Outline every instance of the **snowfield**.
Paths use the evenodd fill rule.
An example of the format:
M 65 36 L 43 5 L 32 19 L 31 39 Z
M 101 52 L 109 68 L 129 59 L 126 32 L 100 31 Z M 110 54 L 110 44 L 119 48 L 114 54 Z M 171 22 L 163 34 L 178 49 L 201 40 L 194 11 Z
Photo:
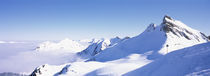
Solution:
M 124 74 L 124 76 L 137 76 L 141 74 L 143 76 L 185 76 L 183 75 L 190 76 L 209 76 L 210 72 L 209 70 L 210 66 L 210 59 L 209 61 L 210 53 L 210 42 L 206 43 L 200 44 L 194 46 L 178 50 L 170 53 L 164 56 L 159 59 L 156 60 L 151 63 L 150 63 L 145 66 L 132 71 L 127 73 L 128 74 Z
M 17 41 L 19 42 L 9 41 L 0 41 L 3 43 L 0 43 L 0 66 L 1 64 L 0 72 L 9 72 L 25 74 L 31 74 L 31 73 L 34 69 L 35 68 L 40 65 L 47 64 L 45 63 L 52 65 L 61 65 L 67 63 L 79 61 L 84 61 L 88 58 L 93 56 L 91 55 L 96 52 L 93 51 L 101 51 L 109 47 L 113 46 L 121 40 L 120 38 L 106 39 L 95 39 L 75 40 L 71 40 L 66 38 L 66 39 L 59 41 L 27 41 L 23 42 Z M 93 48 L 85 51 L 89 51 L 89 53 L 83 53 L 85 48 L 89 47 L 90 49 L 90 46 L 97 47 L 97 49 Z
M 168 16 L 164 16 L 163 21 L 160 25 L 151 24 L 146 28 L 144 32 L 134 37 L 130 38 L 131 37 L 119 38 L 119 37 L 108 39 L 96 39 L 88 40 L 90 39 L 80 40 L 75 40 L 65 39 L 61 41 L 57 42 L 48 41 L 37 44 L 37 46 L 33 47 L 34 49 L 30 51 L 26 51 L 10 56 L 2 56 L 6 58 L 0 60 L 0 65 L 2 65 L 0 71 L 9 71 L 21 73 L 23 72 L 30 73 L 31 76 L 206 76 L 210 75 L 210 59 L 209 61 L 210 53 L 210 43 L 208 37 L 200 31 L 191 28 L 186 25 L 180 21 L 175 20 Z M 6 43 L 1 40 L 0 45 Z
M 119 59 L 106 62 L 91 61 L 87 62 L 77 62 L 66 64 L 64 64 L 69 67 L 62 68 L 62 70 L 57 68 L 56 69 L 52 69 L 50 68 L 53 67 L 62 67 L 65 65 L 55 66 L 51 65 L 51 67 L 48 67 L 44 68 L 48 71 L 42 71 L 41 70 L 42 74 L 35 72 L 34 73 L 39 76 L 44 76 L 55 75 L 56 72 L 56 76 L 105 76 L 155 76 L 185 76 L 183 75 L 190 76 L 195 76 L 199 75 L 203 76 L 208 76 L 210 72 L 209 70 L 210 66 L 210 59 L 209 61 L 210 53 L 210 42 L 207 43 L 199 44 L 194 46 L 174 51 L 155 60 L 148 60 L 146 57 L 150 52 L 143 54 L 132 54 L 126 57 Z M 45 73 L 49 73 L 48 70 L 52 70 L 55 72 L 49 74 L 45 74 Z M 65 72 L 61 72 L 64 70 L 63 69 L 66 69 Z
M 210 52 L 210 44 L 208 38 L 201 32 L 191 28 L 184 24 L 180 21 L 175 20 L 168 16 L 165 16 L 162 23 L 159 25 L 154 24 L 150 24 L 144 32 L 137 36 L 123 40 L 119 40 L 119 42 L 113 46 L 109 46 L 105 49 L 101 49 L 103 43 L 103 42 L 90 45 L 88 48 L 83 51 L 78 53 L 78 56 L 84 57 L 87 59 L 84 61 L 79 61 L 71 63 L 66 64 L 66 66 L 61 70 L 53 70 L 56 72 L 50 73 L 50 75 L 61 76 L 123 76 L 168 76 L 201 75 L 209 75 L 209 62 L 208 58 L 210 55 L 207 53 Z M 52 70 L 53 69 L 43 68 L 47 70 L 46 71 L 41 70 L 36 68 L 31 75 L 42 76 L 46 76 L 50 72 L 46 72 L 48 70 Z M 97 50 L 99 46 L 101 48 Z M 53 64 L 51 67 L 55 67 Z

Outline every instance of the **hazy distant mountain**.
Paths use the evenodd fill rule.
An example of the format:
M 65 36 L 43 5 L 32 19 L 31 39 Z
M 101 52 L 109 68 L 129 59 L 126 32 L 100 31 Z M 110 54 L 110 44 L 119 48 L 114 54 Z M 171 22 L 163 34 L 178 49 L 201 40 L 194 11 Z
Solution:
M 20 74 L 16 73 L 8 72 L 3 72 L 5 73 L 0 73 L 0 76 L 30 76 L 28 75 Z

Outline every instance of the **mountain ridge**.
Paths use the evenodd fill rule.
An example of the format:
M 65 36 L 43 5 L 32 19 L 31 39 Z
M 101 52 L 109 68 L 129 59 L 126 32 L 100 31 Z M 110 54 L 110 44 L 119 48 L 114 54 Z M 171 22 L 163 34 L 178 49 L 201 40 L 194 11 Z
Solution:
M 105 49 L 101 50 L 101 48 L 103 41 L 90 46 L 90 47 L 94 46 L 95 48 L 96 49 L 90 50 L 84 50 L 84 52 L 90 52 L 91 57 L 86 61 L 75 62 L 71 63 L 67 63 L 66 66 L 69 65 L 68 67 L 65 67 L 65 64 L 57 67 L 63 67 L 63 69 L 57 70 L 55 71 L 57 72 L 50 73 L 51 71 L 53 69 L 49 69 L 50 72 L 45 71 L 41 72 L 45 74 L 35 73 L 33 72 L 31 76 L 36 75 L 41 75 L 39 76 L 47 75 L 49 72 L 50 74 L 48 75 L 62 75 L 66 76 L 70 75 L 77 76 L 90 76 L 105 75 L 117 76 L 126 75 L 133 71 L 137 69 L 141 69 L 141 67 L 145 66 L 150 65 L 150 63 L 157 61 L 162 58 L 166 56 L 171 55 L 171 53 L 177 52 L 177 50 L 181 51 L 186 48 L 190 53 L 192 49 L 187 49 L 194 46 L 194 45 L 198 45 L 202 44 L 205 45 L 205 43 L 209 41 L 206 35 L 196 30 L 189 27 L 180 21 L 176 20 L 175 20 L 169 16 L 165 15 L 167 16 L 164 16 L 163 21 L 160 25 L 157 25 L 153 23 L 148 26 L 145 30 L 145 31 L 135 37 L 129 38 L 121 42 L 119 42 L 113 46 Z M 199 52 L 199 48 L 197 46 L 192 52 L 198 53 Z M 131 73 L 132 75 L 136 76 L 140 75 L 135 73 Z M 207 46 L 205 46 L 201 48 L 210 48 Z M 36 71 L 40 71 L 39 69 L 35 69 Z M 163 74 L 163 76 L 167 76 L 168 74 L 167 75 Z M 204 52 L 205 50 L 200 49 Z M 151 75 L 145 74 L 146 75 L 150 76 Z M 57 66 L 53 66 L 51 67 L 55 67 Z M 171 63 L 172 61 L 168 62 Z M 65 70 L 65 72 L 62 71 Z M 100 50 L 95 50 L 98 49 Z M 150 70 L 152 69 L 147 69 Z

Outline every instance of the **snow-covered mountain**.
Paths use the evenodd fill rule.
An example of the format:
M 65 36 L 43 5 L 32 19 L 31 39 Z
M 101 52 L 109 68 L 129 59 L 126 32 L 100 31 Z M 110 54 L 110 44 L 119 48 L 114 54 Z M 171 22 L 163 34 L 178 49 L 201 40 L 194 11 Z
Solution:
M 115 38 L 107 39 L 98 40 L 97 42 L 93 43 L 86 48 L 86 49 L 81 52 L 80 52 L 77 54 L 83 58 L 88 59 L 86 58 L 90 58 L 94 56 L 102 51 L 106 49 L 114 46 L 117 45 L 117 44 L 122 42 L 130 38 L 128 37 L 124 37 L 126 38 L 121 39 L 118 37 Z
M 5 73 L 0 73 L 0 76 L 29 76 L 27 75 L 21 74 L 9 72 L 3 72 Z
M 107 42 L 106 40 L 100 41 L 93 44 L 78 54 L 88 56 L 93 56 L 88 60 L 79 62 L 67 63 L 63 65 L 57 66 L 51 65 L 47 65 L 47 67 L 43 67 L 43 65 L 35 69 L 31 75 L 34 76 L 70 76 L 68 75 L 75 76 L 102 76 L 100 75 L 107 76 L 123 76 L 121 75 L 130 76 L 156 76 L 155 74 L 163 76 L 175 76 L 179 75 L 181 76 L 189 74 L 194 73 L 205 71 L 209 69 L 209 64 L 201 60 L 200 64 L 190 64 L 191 62 L 194 63 L 199 60 L 203 58 L 208 59 L 210 51 L 210 44 L 205 42 L 209 41 L 208 37 L 199 31 L 191 28 L 179 21 L 175 20 L 168 16 L 164 16 L 163 21 L 160 25 L 150 24 L 144 32 L 139 35 L 125 40 L 119 39 L 114 39 L 114 41 Z M 202 69 L 193 70 L 191 69 L 195 69 L 201 65 Z M 164 70 L 169 70 L 174 69 L 166 74 Z M 145 68 L 149 72 L 143 73 Z M 189 56 L 187 58 L 183 58 L 183 55 Z M 174 66 L 170 64 L 173 63 L 178 66 Z M 185 70 L 190 69 L 189 72 Z M 107 49 L 103 49 L 104 46 Z M 181 63 L 178 61 L 184 61 Z M 181 69 L 185 69 L 184 70 L 179 71 Z M 206 61 L 209 62 L 209 60 Z
M 210 74 L 210 59 L 209 61 L 210 53 L 210 42 L 206 43 L 200 44 L 190 47 L 189 47 L 172 52 L 164 56 L 159 59 L 152 62 L 142 67 L 129 72 L 123 75 L 126 76 L 139 76 L 141 73 L 141 76 L 209 76 Z
M 107 48 L 115 45 L 120 42 L 129 38 L 130 37 L 123 38 L 125 39 L 121 39 L 118 37 L 114 38 L 108 39 L 100 38 L 102 39 L 92 39 L 76 40 L 71 40 L 67 38 L 58 42 L 46 41 L 39 44 L 35 50 L 38 51 L 43 52 L 47 52 L 52 51 L 50 52 L 54 51 L 53 52 L 57 51 L 64 52 L 77 53 L 79 53 L 77 54 L 81 56 L 88 55 L 94 56 L 93 51 L 96 53 L 97 52 L 99 52 Z M 90 54 L 85 54 L 88 52 Z
M 36 49 L 38 51 L 53 51 L 68 52 L 75 53 L 80 52 L 86 48 L 91 44 L 90 41 L 86 40 L 87 41 L 81 41 L 71 40 L 67 38 L 63 40 L 62 40 L 59 42 L 58 43 L 54 42 L 47 41 L 40 44 Z
M 183 23 L 179 21 L 175 20 L 168 16 L 164 16 L 163 21 L 160 25 L 156 26 L 155 24 L 150 24 L 144 32 L 137 36 L 129 39 L 122 43 L 112 48 L 110 48 L 96 56 L 95 56 L 93 60 L 100 61 L 108 61 L 122 58 L 123 57 L 127 56 L 132 53 L 136 53 L 141 54 L 148 52 L 152 52 L 150 53 L 152 54 L 148 55 L 148 59 L 151 59 L 158 58 L 158 57 L 170 52 L 180 49 L 198 44 L 203 43 L 208 41 L 208 39 L 204 34 L 199 31 L 196 30 L 189 27 Z

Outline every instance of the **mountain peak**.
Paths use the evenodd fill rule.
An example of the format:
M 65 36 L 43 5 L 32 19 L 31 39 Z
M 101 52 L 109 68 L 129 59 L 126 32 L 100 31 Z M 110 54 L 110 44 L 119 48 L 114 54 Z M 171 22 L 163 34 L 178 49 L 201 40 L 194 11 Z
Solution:
M 175 24 L 175 20 L 169 16 L 167 15 L 165 15 L 163 19 L 162 25 L 163 24 L 165 24 L 166 27 L 172 27 L 177 26 Z
M 163 23 L 166 19 L 173 20 L 170 16 L 166 15 L 165 15 L 163 19 Z
M 173 32 L 173 33 L 181 30 L 189 30 L 189 28 L 191 32 L 191 28 L 186 25 L 183 23 L 174 19 L 167 15 L 165 15 L 163 19 L 163 21 L 161 25 L 162 25 L 162 28 L 166 33 Z
M 192 40 L 194 39 L 199 42 L 203 40 L 205 41 L 207 40 L 207 36 L 199 31 L 191 28 L 180 21 L 174 19 L 167 15 L 165 15 L 163 21 L 161 25 L 162 28 L 160 29 L 163 29 L 166 33 L 170 33 L 178 37 L 183 37 L 187 39 L 188 40 Z
M 147 27 L 146 31 L 148 32 L 152 32 L 151 31 L 155 30 L 156 26 L 156 24 L 152 23 Z
M 145 31 L 145 33 L 148 32 L 152 33 L 152 32 L 156 33 L 160 31 L 163 31 L 167 37 L 180 39 L 184 38 L 184 39 L 193 41 L 198 42 L 204 42 L 208 39 L 207 36 L 199 31 L 192 28 L 186 25 L 180 21 L 176 20 L 171 17 L 167 15 L 166 14 L 163 18 L 163 22 L 159 25 L 157 25 L 157 26 L 153 23 L 150 24 Z

